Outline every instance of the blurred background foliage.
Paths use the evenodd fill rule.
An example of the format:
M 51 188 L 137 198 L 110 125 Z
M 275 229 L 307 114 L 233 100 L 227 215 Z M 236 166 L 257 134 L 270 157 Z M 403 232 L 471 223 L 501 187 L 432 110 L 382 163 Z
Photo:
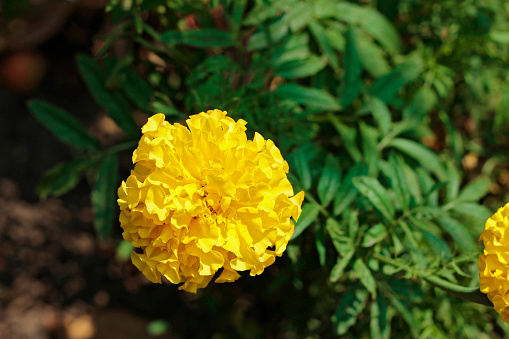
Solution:
M 259 278 L 245 277 L 233 285 L 212 285 L 198 295 L 199 305 L 213 314 L 204 336 L 227 337 L 343 337 L 503 338 L 509 330 L 492 309 L 460 300 L 425 282 L 433 277 L 471 287 L 478 286 L 477 256 L 482 249 L 477 240 L 487 218 L 508 200 L 509 174 L 507 153 L 509 138 L 509 3 L 502 0 L 383 0 L 349 1 L 321 0 L 212 0 L 208 1 L 114 0 L 104 6 L 108 26 L 95 36 L 92 51 L 76 56 L 76 64 L 94 100 L 123 131 L 115 140 L 98 140 L 70 113 L 48 102 L 34 99 L 27 104 L 34 116 L 59 139 L 71 147 L 74 158 L 49 169 L 36 187 L 41 198 L 66 194 L 86 178 L 92 187 L 91 196 L 97 237 L 121 239 L 117 220 L 116 189 L 131 167 L 129 157 L 140 136 L 140 128 L 148 115 L 163 112 L 170 122 L 183 122 L 189 115 L 217 107 L 236 119 L 248 120 L 248 133 L 258 132 L 274 141 L 290 164 L 290 178 L 296 190 L 305 190 L 306 200 L 287 253 Z M 155 335 L 171 331 L 175 319 L 164 314 L 146 329 Z M 8 1 L 2 5 L 5 17 L 17 17 L 29 1 Z M 252 296 L 250 312 L 230 305 L 243 292 Z M 118 260 L 127 260 L 131 246 L 119 241 Z

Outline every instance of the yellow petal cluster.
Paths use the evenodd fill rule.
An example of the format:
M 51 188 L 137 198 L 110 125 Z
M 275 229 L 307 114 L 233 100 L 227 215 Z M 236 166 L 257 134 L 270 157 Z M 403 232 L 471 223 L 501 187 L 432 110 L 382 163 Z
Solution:
M 248 140 L 244 120 L 235 121 L 219 110 L 211 110 L 189 117 L 187 126 L 165 122 L 163 113 L 151 116 L 142 129 L 143 135 L 133 155 L 134 170 L 118 190 L 121 225 L 124 239 L 141 249 L 132 253 L 132 262 L 152 282 L 161 283 L 161 275 L 174 284 L 184 283 L 178 288 L 195 293 L 197 289 L 206 287 L 219 270 L 216 282 L 233 282 L 241 276 L 236 272 L 249 270 L 251 275 L 259 275 L 284 252 L 294 230 L 292 218 L 297 220 L 301 213 L 301 206 L 304 196 L 303 192 L 296 194 L 287 178 L 288 165 L 273 142 L 255 133 L 253 140 Z
M 478 264 L 480 279 L 480 290 L 485 293 L 493 304 L 496 311 L 500 313 L 502 318 L 505 322 L 509 323 L 509 203 L 499 209 L 491 218 L 486 221 L 485 228 L 480 237 L 484 244 L 484 249 L 483 253 L 479 255 Z

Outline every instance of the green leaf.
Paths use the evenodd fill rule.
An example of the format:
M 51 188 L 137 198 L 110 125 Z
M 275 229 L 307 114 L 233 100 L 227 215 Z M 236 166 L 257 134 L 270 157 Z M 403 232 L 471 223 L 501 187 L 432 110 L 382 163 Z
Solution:
M 361 258 L 358 258 L 354 263 L 353 270 L 359 278 L 360 281 L 373 297 L 376 297 L 377 293 L 377 289 L 376 282 L 370 270 L 367 265 L 363 262 Z
M 326 91 L 314 88 L 306 87 L 294 84 L 286 84 L 278 87 L 274 93 L 284 99 L 289 99 L 310 108 L 320 109 L 326 111 L 339 111 L 341 107 L 336 99 L 328 93 Z
M 295 224 L 295 229 L 293 234 L 290 240 L 293 240 L 299 236 L 312 222 L 316 220 L 320 211 L 319 207 L 316 204 L 306 203 L 302 208 L 302 212 L 298 220 Z
M 97 235 L 101 239 L 107 238 L 110 234 L 115 220 L 115 214 L 117 207 L 116 197 L 119 181 L 117 169 L 117 158 L 116 154 L 113 154 L 104 159 L 99 165 L 94 186 L 91 195 L 92 205 L 95 216 L 95 227 Z
M 288 24 L 292 32 L 296 32 L 305 27 L 312 19 L 313 10 L 311 2 L 299 2 L 286 9 L 285 14 L 282 19 L 286 24 Z
M 77 158 L 69 162 L 58 164 L 45 172 L 37 185 L 36 192 L 42 200 L 46 199 L 49 196 L 61 196 L 77 186 L 86 168 L 91 165 L 91 161 L 88 159 Z
M 476 202 L 483 198 L 490 190 L 490 184 L 491 182 L 489 177 L 481 175 L 472 181 L 466 186 L 462 189 L 457 199 L 461 201 L 465 201 Z
M 309 166 L 309 162 L 304 152 L 306 152 L 301 148 L 294 153 L 294 158 L 295 170 L 299 177 L 301 185 L 302 183 L 302 187 L 306 192 L 311 188 L 312 182 L 311 172 Z
M 138 138 L 140 134 L 140 130 L 136 125 L 133 119 L 129 105 L 119 93 L 110 93 L 105 89 L 106 76 L 104 71 L 90 58 L 83 55 L 78 55 L 77 58 L 78 67 L 84 80 L 98 104 L 106 108 L 111 118 L 130 136 L 134 138 Z
M 475 249 L 475 241 L 472 235 L 466 227 L 456 220 L 445 216 L 436 218 L 441 226 L 454 240 L 458 249 L 462 252 L 467 253 L 472 253 Z
M 452 258 L 452 254 L 447 244 L 444 240 L 430 232 L 429 232 L 424 229 L 420 229 L 419 232 L 420 231 L 424 238 L 428 243 L 433 251 L 435 252 L 438 257 L 442 257 L 443 256 L 446 260 L 450 260 Z
M 230 32 L 228 32 L 212 28 L 203 28 L 199 30 L 190 30 L 182 32 L 176 31 L 170 31 L 164 32 L 161 36 L 162 42 L 172 44 L 178 44 L 180 43 L 199 48 L 220 47 L 227 47 L 234 46 L 236 43 Z
M 377 147 L 378 143 L 378 130 L 368 125 L 361 121 L 360 124 L 360 129 L 363 149 L 364 161 L 368 168 L 368 174 L 375 177 L 377 175 L 379 170 L 380 152 Z
M 481 223 L 481 227 L 484 222 L 493 215 L 493 212 L 486 206 L 471 202 L 463 202 L 456 204 L 452 207 L 452 211 L 464 215 L 478 219 Z
M 392 122 L 391 113 L 385 103 L 379 99 L 369 95 L 365 95 L 365 101 L 370 111 L 378 125 L 382 134 L 385 135 L 389 133 Z
M 355 250 L 353 246 L 350 242 L 348 245 L 349 247 L 348 251 L 341 257 L 338 257 L 337 263 L 335 264 L 331 270 L 330 276 L 329 279 L 333 283 L 338 281 L 342 277 L 345 270 L 348 265 L 353 257 L 354 253 L 355 255 Z
M 404 211 L 408 210 L 410 197 L 409 195 L 410 191 L 409 186 L 406 180 L 406 177 L 404 169 L 404 161 L 393 153 L 389 154 L 390 173 L 391 187 L 395 192 L 402 210 Z
M 333 316 L 334 328 L 336 335 L 343 335 L 347 333 L 348 329 L 356 323 L 358 317 L 365 308 L 368 297 L 368 292 L 364 289 L 356 285 L 352 285 L 343 296 Z
M 446 201 L 449 202 L 455 200 L 458 196 L 459 190 L 461 183 L 461 179 L 462 179 L 460 170 L 456 167 L 452 161 L 449 161 L 446 168 L 448 181 L 446 187 L 447 188 L 446 193 Z
M 363 6 L 358 12 L 357 21 L 362 28 L 379 42 L 387 51 L 393 55 L 398 55 L 401 50 L 401 42 L 397 31 L 390 21 L 379 12 L 374 9 Z
M 150 101 L 153 94 L 154 90 L 147 82 L 144 78 L 140 77 L 133 69 L 129 67 L 125 67 L 123 70 L 123 75 L 120 80 L 121 80 L 122 88 L 129 99 L 141 110 L 146 111 L 149 107 Z
M 326 246 L 325 233 L 323 227 L 318 227 L 316 231 L 315 232 L 315 244 L 319 258 L 320 266 L 324 267 L 326 263 Z
M 367 169 L 365 165 L 361 163 L 357 163 L 348 171 L 341 185 L 341 189 L 334 200 L 334 215 L 336 216 L 344 212 L 347 207 L 353 202 L 358 193 L 357 189 L 353 185 L 353 178 L 358 176 L 362 176 L 367 174 Z
M 317 189 L 318 196 L 323 206 L 325 209 L 334 198 L 340 186 L 341 175 L 341 171 L 338 159 L 333 156 L 329 154 L 326 159 L 324 168 L 322 172 L 321 176 L 318 182 Z
M 372 204 L 387 220 L 392 222 L 394 219 L 394 207 L 392 204 L 391 199 L 384 187 L 380 184 L 378 180 L 374 178 L 366 176 L 358 176 L 353 179 L 353 184 L 356 189 L 369 200 Z
M 330 121 L 334 127 L 338 132 L 342 138 L 343 144 L 347 151 L 355 162 L 357 163 L 362 161 L 362 155 L 357 146 L 357 130 L 353 127 L 351 127 L 345 124 L 336 116 L 330 115 L 329 118 Z
M 274 49 L 271 61 L 271 65 L 276 68 L 288 61 L 303 60 L 309 58 L 311 54 L 309 47 L 309 35 L 304 33 L 297 35 L 290 36 L 287 41 Z
M 273 44 L 278 42 L 285 37 L 288 33 L 288 27 L 287 23 L 283 20 L 277 20 L 268 26 L 262 25 L 260 29 L 251 36 L 248 43 L 247 48 L 248 51 L 254 51 L 269 47 Z
M 371 303 L 370 316 L 370 330 L 371 338 L 375 338 L 386 339 L 390 338 L 391 331 L 390 324 L 390 320 L 387 313 L 387 304 L 383 296 L 379 294 L 376 299 L 376 300 Z
M 327 58 L 331 65 L 335 70 L 339 69 L 339 64 L 338 59 L 329 40 L 328 36 L 327 36 L 323 27 L 318 21 L 314 20 L 308 20 L 308 26 L 311 32 L 319 46 L 322 52 Z
M 386 238 L 388 234 L 387 228 L 382 224 L 376 224 L 368 229 L 368 231 L 364 234 L 363 239 L 361 245 L 363 247 L 372 247 L 372 246 Z
M 423 87 L 419 89 L 415 95 L 409 103 L 403 110 L 403 119 L 408 122 L 408 124 L 411 128 L 415 128 L 420 125 L 425 117 L 429 111 L 435 107 L 437 103 L 437 98 L 435 92 L 428 87 Z
M 384 102 L 388 103 L 392 101 L 402 87 L 416 79 L 422 72 L 424 65 L 423 61 L 419 56 L 415 55 L 415 56 L 394 68 L 392 71 L 378 78 L 370 89 L 370 94 L 377 97 Z
M 311 76 L 315 75 L 327 65 L 323 57 L 321 57 L 314 55 L 312 55 L 306 59 L 302 60 L 294 60 L 286 62 L 278 66 L 275 71 L 275 75 L 279 76 L 286 79 L 291 79 L 302 78 Z
M 366 71 L 370 73 L 373 77 L 377 78 L 389 72 L 391 68 L 386 58 L 386 52 L 377 45 L 366 35 L 361 32 L 358 32 L 357 49 L 360 61 Z
M 169 331 L 171 327 L 171 325 L 169 321 L 165 320 L 154 320 L 147 324 L 147 328 L 146 329 L 149 335 L 152 336 L 159 336 L 163 335 Z
M 59 139 L 71 146 L 81 150 L 96 151 L 100 149 L 100 143 L 88 134 L 79 121 L 74 118 L 67 112 L 40 100 L 33 100 L 28 103 L 28 106 L 34 116 Z
M 121 262 L 126 262 L 130 259 L 132 251 L 134 250 L 134 246 L 129 242 L 125 240 L 121 240 L 116 249 L 116 259 Z
M 435 174 L 439 180 L 443 181 L 447 180 L 446 172 L 442 165 L 442 163 L 436 154 L 432 151 L 421 144 L 411 140 L 399 138 L 395 138 L 390 142 L 390 146 L 397 149 L 402 152 L 415 159 L 420 163 L 422 167 L 426 168 L 430 172 Z
M 352 26 L 347 34 L 343 64 L 345 70 L 344 75 L 341 81 L 340 89 L 339 90 L 341 99 L 340 100 L 342 106 L 347 107 L 353 103 L 358 96 L 361 90 L 363 85 L 360 79 L 362 71 L 361 65 L 357 49 L 357 38 L 355 30 Z

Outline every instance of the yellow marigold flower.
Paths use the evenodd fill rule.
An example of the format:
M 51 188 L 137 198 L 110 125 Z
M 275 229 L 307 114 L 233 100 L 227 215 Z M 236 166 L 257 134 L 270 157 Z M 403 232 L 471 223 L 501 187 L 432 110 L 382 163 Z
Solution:
M 505 322 L 509 323 L 509 203 L 499 209 L 491 218 L 486 221 L 485 228 L 480 237 L 484 244 L 484 249 L 483 253 L 479 255 L 478 264 L 480 279 L 480 290 L 485 293 L 493 304 L 496 311 L 500 313 L 502 318 Z
M 260 274 L 284 252 L 294 230 L 292 218 L 297 220 L 301 213 L 301 206 L 304 196 L 303 192 L 296 194 L 287 178 L 288 165 L 273 142 L 256 133 L 253 140 L 248 140 L 245 131 L 246 121 L 241 119 L 236 122 L 220 110 L 211 110 L 190 117 L 187 121 L 188 128 L 178 123 L 172 125 L 165 121 L 163 114 L 157 114 L 149 118 L 142 130 L 143 135 L 133 155 L 134 170 L 118 190 L 121 225 L 124 239 L 141 249 L 141 253 L 133 252 L 131 256 L 133 262 L 151 282 L 161 283 L 161 275 L 174 284 L 184 283 L 178 288 L 195 293 L 197 289 L 207 286 L 217 271 L 222 270 L 215 282 L 233 282 L 241 276 L 236 272 L 248 270 L 252 276 Z

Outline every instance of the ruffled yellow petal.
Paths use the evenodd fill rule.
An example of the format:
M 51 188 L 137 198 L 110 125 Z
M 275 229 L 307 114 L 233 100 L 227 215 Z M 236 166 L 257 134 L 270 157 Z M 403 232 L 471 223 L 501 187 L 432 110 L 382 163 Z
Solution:
M 249 270 L 251 275 L 260 274 L 283 253 L 294 230 L 293 221 L 299 219 L 304 193 L 295 194 L 287 177 L 288 165 L 273 142 L 256 133 L 253 140 L 247 140 L 245 120 L 235 121 L 219 110 L 211 110 L 190 117 L 187 121 L 188 128 L 177 123 L 172 125 L 165 121 L 163 114 L 157 114 L 149 118 L 142 130 L 143 135 L 133 155 L 134 170 L 118 190 L 118 202 L 121 212 L 119 217 L 124 239 L 141 249 L 141 253 L 132 252 L 132 262 L 152 282 L 160 283 L 162 276 L 174 284 L 184 283 L 178 288 L 195 293 L 200 288 L 206 287 L 217 272 L 222 271 L 216 282 L 233 282 L 240 277 L 239 271 Z

